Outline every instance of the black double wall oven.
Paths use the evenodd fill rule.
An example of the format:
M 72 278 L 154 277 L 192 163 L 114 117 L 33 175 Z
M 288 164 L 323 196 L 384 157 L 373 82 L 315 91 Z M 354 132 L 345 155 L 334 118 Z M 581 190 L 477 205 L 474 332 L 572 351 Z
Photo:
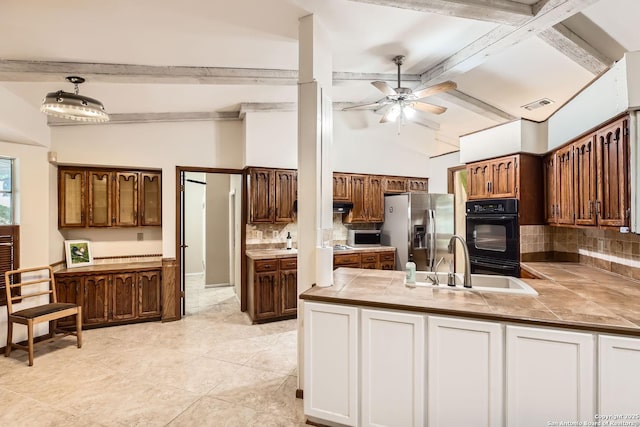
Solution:
M 493 274 L 519 277 L 520 273 L 518 210 L 518 199 L 513 199 L 470 200 L 466 204 L 466 239 L 470 257 L 471 273 L 484 274 Z

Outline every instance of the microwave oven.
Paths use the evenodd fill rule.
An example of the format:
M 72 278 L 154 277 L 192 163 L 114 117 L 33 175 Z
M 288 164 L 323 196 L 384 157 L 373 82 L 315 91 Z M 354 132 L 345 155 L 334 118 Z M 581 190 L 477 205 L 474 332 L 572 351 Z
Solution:
M 381 246 L 381 234 L 380 230 L 348 230 L 347 241 L 347 245 L 355 247 L 377 246 Z

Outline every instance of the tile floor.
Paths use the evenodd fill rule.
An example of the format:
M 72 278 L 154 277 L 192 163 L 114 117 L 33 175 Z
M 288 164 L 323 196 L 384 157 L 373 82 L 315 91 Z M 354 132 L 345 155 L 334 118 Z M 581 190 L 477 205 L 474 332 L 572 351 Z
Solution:
M 252 326 L 247 315 L 240 310 L 232 287 L 204 289 L 191 307 L 191 313 L 180 321 L 167 323 L 153 322 L 103 328 L 84 331 L 82 349 L 76 349 L 74 336 L 36 347 L 34 366 L 28 368 L 26 352 L 14 350 L 10 358 L 0 357 L 0 426 L 303 426 L 304 420 L 302 400 L 294 398 L 297 386 L 296 321 L 292 320 Z

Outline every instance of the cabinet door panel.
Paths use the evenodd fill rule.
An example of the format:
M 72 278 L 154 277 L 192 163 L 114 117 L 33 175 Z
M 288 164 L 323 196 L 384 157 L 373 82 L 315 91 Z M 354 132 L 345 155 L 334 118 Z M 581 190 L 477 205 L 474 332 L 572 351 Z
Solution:
M 135 273 L 123 273 L 121 274 L 114 274 L 112 278 L 112 282 L 110 287 L 112 320 L 125 320 L 134 319 L 136 316 L 137 294 L 136 277 Z
M 85 195 L 86 181 L 85 183 L 86 175 L 84 170 L 78 170 L 60 169 L 59 184 L 59 227 L 84 227 L 86 224 L 86 199 Z
M 427 344 L 428 380 L 428 425 L 435 427 L 464 426 L 491 426 L 500 427 L 504 425 L 503 416 L 503 332 L 501 324 L 430 316 L 428 320 Z M 464 410 L 460 411 L 460 401 L 465 401 Z
M 606 226 L 623 226 L 628 225 L 627 209 L 629 205 L 628 186 L 628 150 L 627 119 L 622 119 L 600 130 L 596 134 L 599 173 L 598 200 L 597 210 L 598 214 L 598 224 Z
M 590 135 L 573 144 L 574 152 L 574 188 L 576 225 L 596 225 L 595 207 L 596 201 L 596 153 L 594 136 Z
M 88 180 L 89 184 L 88 188 L 89 200 L 88 202 L 89 212 L 88 226 L 105 227 L 111 226 L 112 222 L 112 173 L 104 171 L 89 171 L 88 176 Z
M 274 212 L 275 180 L 273 170 L 265 169 L 251 169 L 249 176 L 249 185 L 250 219 L 250 223 L 274 223 Z
M 594 339 L 591 334 L 507 326 L 506 338 L 506 367 L 507 425 L 524 427 L 546 425 L 548 421 L 578 422 L 585 420 L 593 420 L 595 409 L 595 383 L 594 372 L 595 354 Z
M 557 222 L 560 224 L 573 224 L 575 219 L 574 212 L 574 202 L 575 204 L 574 193 L 573 146 L 569 146 L 559 150 L 556 155 L 556 166 L 557 170 L 556 181 L 557 213 Z
M 423 407 L 425 399 L 424 344 L 425 337 L 424 316 L 418 315 L 370 310 L 361 310 L 362 388 L 362 424 L 368 426 L 424 426 L 424 412 Z
M 428 191 L 428 179 L 426 178 L 409 178 L 407 181 L 407 185 L 409 193 L 410 192 L 422 192 L 427 193 Z
M 162 189 L 161 182 L 161 173 L 142 172 L 140 176 L 141 185 L 140 198 L 141 213 L 140 218 L 142 226 L 156 226 L 161 225 L 162 221 L 161 214 L 161 193 Z
M 137 276 L 138 284 L 138 317 L 153 317 L 161 315 L 161 290 L 160 271 L 139 272 Z
M 368 195 L 366 191 L 367 187 L 366 182 L 368 177 L 361 175 L 351 175 L 351 191 L 353 206 L 347 217 L 346 222 L 366 222 L 368 218 L 367 205 L 367 199 Z
M 407 178 L 403 177 L 384 177 L 383 181 L 384 193 L 387 193 L 391 194 L 396 193 L 403 193 L 407 191 Z
M 368 179 L 367 200 L 368 208 L 368 222 L 384 222 L 384 195 L 382 185 L 382 178 L 378 176 L 370 176 Z
M 297 177 L 297 173 L 293 171 L 275 170 L 275 210 L 274 221 L 277 223 L 290 223 L 295 221 L 294 210 L 293 208 L 296 196 Z
M 114 225 L 119 226 L 138 226 L 138 173 L 134 172 L 115 172 L 115 216 Z
M 517 156 L 510 157 L 498 160 L 492 163 L 492 177 L 489 189 L 491 197 L 502 198 L 514 198 L 518 196 L 517 191 L 518 173 L 517 160 Z
M 557 222 L 556 215 L 556 206 L 557 202 L 556 187 L 556 169 L 555 164 L 556 158 L 554 152 L 546 156 L 543 162 L 544 174 L 545 207 L 545 221 L 549 224 L 554 224 Z
M 598 393 L 599 399 L 599 414 L 633 414 L 638 412 L 639 404 L 637 387 L 640 382 L 640 339 L 633 338 L 599 335 L 599 389 Z
M 309 416 L 350 426 L 359 426 L 359 384 L 358 365 L 359 361 L 358 324 L 358 309 L 354 307 L 304 302 L 304 323 L 305 327 L 304 342 L 304 372 L 305 384 L 304 413 Z
M 72 303 L 82 305 L 82 286 L 83 282 L 81 276 L 72 276 L 68 277 L 56 277 L 56 292 L 57 302 L 62 303 Z M 76 322 L 76 316 L 68 316 L 58 320 L 57 323 L 58 327 L 75 326 Z
M 86 276 L 84 280 L 83 311 L 83 323 L 88 324 L 93 324 L 106 323 L 108 320 L 108 301 L 109 279 L 109 275 L 98 275 L 94 276 Z
M 254 284 L 255 288 L 254 292 L 255 304 L 255 318 L 260 319 L 276 317 L 280 314 L 279 306 L 278 277 L 277 272 L 265 272 L 263 273 L 255 273 Z
M 468 190 L 468 199 L 480 199 L 489 197 L 489 189 L 488 185 L 490 180 L 491 169 L 489 164 L 484 163 L 480 164 L 472 164 L 467 168 Z
M 284 270 L 280 272 L 281 311 L 281 315 L 297 315 L 297 303 L 298 299 L 297 290 L 297 270 Z
M 333 200 L 336 201 L 351 202 L 351 177 L 349 174 L 337 173 L 333 173 Z

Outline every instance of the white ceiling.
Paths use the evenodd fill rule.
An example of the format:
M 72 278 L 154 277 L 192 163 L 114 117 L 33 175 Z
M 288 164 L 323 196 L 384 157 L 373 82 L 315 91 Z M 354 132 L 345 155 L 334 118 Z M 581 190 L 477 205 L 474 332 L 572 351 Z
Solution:
M 61 89 L 72 90 L 59 73 L 44 80 L 28 72 L 8 75 L 2 71 L 2 60 L 70 62 L 65 75 L 74 75 L 74 62 L 167 66 L 222 67 L 297 70 L 297 30 L 299 17 L 315 12 L 331 37 L 334 72 L 395 74 L 392 57 L 400 53 L 408 57 L 402 72 L 417 75 L 431 69 L 492 31 L 501 31 L 501 24 L 497 23 L 348 0 L 183 0 L 179 2 L 150 0 L 121 0 L 99 1 L 75 0 L 1 0 L 0 12 L 0 84 L 36 107 L 46 92 Z M 515 117 L 543 120 L 596 76 L 533 34 L 495 52 L 491 51 L 451 74 L 459 91 Z M 238 110 L 240 103 L 276 103 L 297 101 L 296 85 L 180 84 L 146 83 L 137 79 L 108 82 L 96 77 L 81 86 L 81 93 L 102 100 L 109 113 L 209 112 Z M 640 4 L 638 0 L 524 0 L 518 1 L 498 0 L 492 3 L 533 5 L 534 9 L 545 4 L 591 4 L 562 23 L 604 57 L 619 61 L 625 51 L 640 50 L 640 38 L 637 33 Z M 448 98 L 433 97 L 429 101 L 449 108 L 442 116 L 424 115 L 426 119 L 440 124 L 441 138 L 455 141 L 457 137 L 508 120 L 491 118 L 479 110 L 474 111 Z M 335 102 L 366 102 L 378 100 L 382 95 L 366 80 L 337 83 L 332 92 Z M 545 97 L 554 100 L 554 104 L 529 112 L 520 106 Z M 441 3 L 427 0 L 398 0 L 395 5 Z M 478 4 L 476 0 L 457 0 L 457 3 Z M 375 114 L 368 110 L 348 114 Z M 417 81 L 406 85 L 414 88 Z

